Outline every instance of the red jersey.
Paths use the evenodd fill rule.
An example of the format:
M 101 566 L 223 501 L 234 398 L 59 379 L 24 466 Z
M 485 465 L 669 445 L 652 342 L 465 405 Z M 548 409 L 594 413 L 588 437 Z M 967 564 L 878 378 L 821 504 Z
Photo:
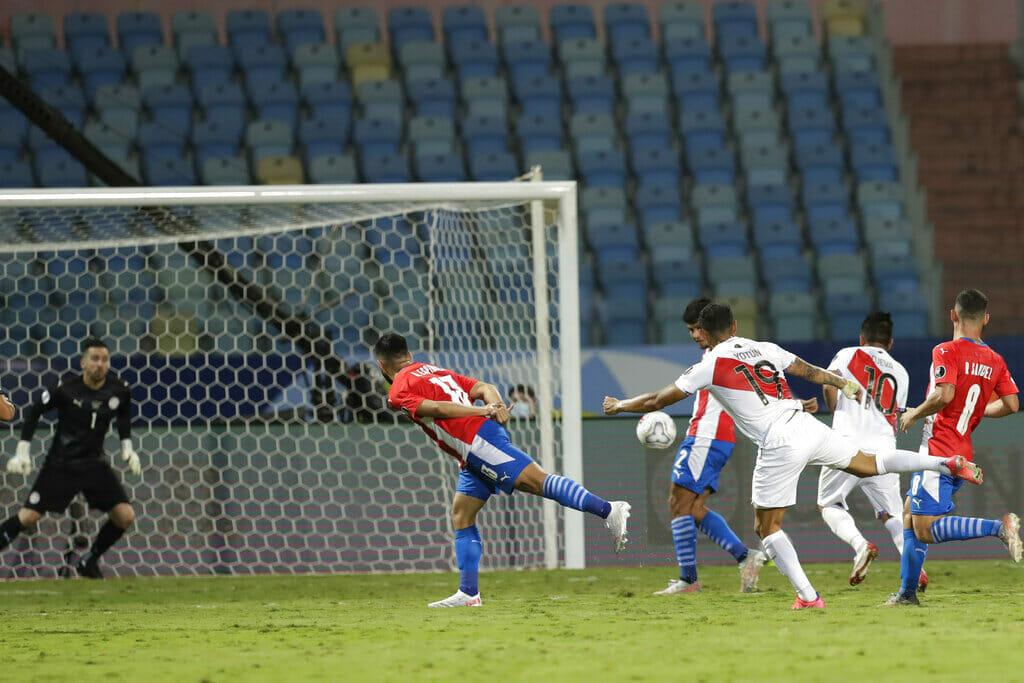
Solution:
M 1019 393 L 1002 357 L 985 344 L 964 338 L 940 344 L 933 349 L 928 394 L 932 393 L 937 385 L 947 383 L 955 385 L 954 399 L 938 413 L 927 418 L 924 424 L 922 446 L 931 455 L 942 457 L 961 455 L 969 460 L 973 460 L 973 449 L 970 436 L 981 420 L 993 393 L 1000 397 Z
M 480 427 L 487 418 L 482 416 L 455 418 L 435 419 L 432 424 L 426 423 L 415 413 L 424 400 L 447 401 L 469 406 L 474 405 L 469 393 L 478 380 L 460 375 L 450 370 L 424 363 L 412 363 L 398 372 L 389 391 L 387 399 L 390 407 L 403 409 L 419 427 L 448 454 L 460 461 L 461 467 Z

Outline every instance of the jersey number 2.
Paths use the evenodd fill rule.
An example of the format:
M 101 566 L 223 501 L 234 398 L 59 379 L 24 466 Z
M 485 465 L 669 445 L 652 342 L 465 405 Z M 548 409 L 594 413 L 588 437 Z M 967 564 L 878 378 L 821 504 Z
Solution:
M 453 402 L 465 405 L 472 405 L 472 402 L 466 392 L 449 376 L 431 376 L 429 381 L 439 387 L 450 397 Z

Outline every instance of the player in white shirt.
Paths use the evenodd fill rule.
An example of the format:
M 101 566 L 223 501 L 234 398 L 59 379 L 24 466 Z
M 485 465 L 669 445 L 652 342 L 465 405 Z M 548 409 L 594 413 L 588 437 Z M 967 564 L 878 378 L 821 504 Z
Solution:
M 848 380 L 855 380 L 865 392 L 860 401 L 849 400 L 833 386 L 825 385 L 823 389 L 825 403 L 833 413 L 832 428 L 858 445 L 866 453 L 886 452 L 896 448 L 896 427 L 899 416 L 906 408 L 909 379 L 905 368 L 887 353 L 893 344 L 893 323 L 889 313 L 875 311 L 866 316 L 860 328 L 859 345 L 839 349 L 827 369 Z M 851 546 L 855 555 L 853 568 L 849 577 L 849 585 L 857 585 L 863 581 L 870 565 L 879 555 L 878 548 L 864 538 L 848 510 L 847 496 L 858 485 L 871 504 L 876 516 L 884 525 L 899 553 L 903 551 L 902 501 L 899 476 L 896 472 L 863 479 L 837 469 L 822 467 L 819 479 L 818 503 L 823 519 L 836 536 Z
M 791 609 L 824 608 L 824 603 L 802 569 L 794 547 L 782 528 L 786 508 L 795 504 L 799 475 L 807 465 L 825 465 L 863 477 L 894 472 L 937 471 L 980 484 L 982 471 L 960 455 L 945 459 L 898 449 L 867 455 L 854 444 L 803 410 L 802 402 L 793 398 L 784 374 L 785 370 L 814 383 L 834 385 L 850 398 L 858 399 L 864 392 L 858 383 L 809 364 L 775 344 L 736 337 L 736 323 L 729 306 L 713 303 L 703 309 L 698 324 L 704 330 L 710 350 L 700 362 L 687 369 L 675 382 L 657 391 L 622 400 L 605 396 L 604 412 L 610 416 L 623 412 L 643 413 L 661 409 L 706 388 L 734 419 L 736 427 L 759 446 L 752 482 L 752 502 L 756 511 L 755 528 L 769 557 L 793 586 L 798 596 Z

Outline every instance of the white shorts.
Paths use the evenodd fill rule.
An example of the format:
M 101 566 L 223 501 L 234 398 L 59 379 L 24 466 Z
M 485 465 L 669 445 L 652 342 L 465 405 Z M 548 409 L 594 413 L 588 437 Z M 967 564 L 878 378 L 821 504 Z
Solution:
M 871 477 L 861 478 L 841 470 L 823 467 L 820 472 L 817 504 L 822 507 L 835 506 L 848 509 L 846 498 L 853 489 L 859 486 L 872 505 L 876 517 L 886 514 L 899 518 L 903 508 L 900 489 L 900 478 L 898 473 L 890 473 Z
M 795 505 L 799 477 L 804 468 L 810 465 L 821 465 L 840 469 L 847 467 L 859 449 L 853 442 L 840 435 L 808 413 L 798 412 L 791 418 L 774 426 L 758 452 L 752 479 L 752 502 L 755 508 L 783 508 Z

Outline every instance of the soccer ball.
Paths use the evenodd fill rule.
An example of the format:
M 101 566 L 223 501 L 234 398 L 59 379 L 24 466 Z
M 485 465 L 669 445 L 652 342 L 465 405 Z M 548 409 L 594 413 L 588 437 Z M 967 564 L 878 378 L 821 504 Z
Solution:
M 659 411 L 644 414 L 638 422 L 636 428 L 636 435 L 641 444 L 648 448 L 659 449 L 665 449 L 672 445 L 676 437 L 676 427 L 672 418 L 666 413 Z

